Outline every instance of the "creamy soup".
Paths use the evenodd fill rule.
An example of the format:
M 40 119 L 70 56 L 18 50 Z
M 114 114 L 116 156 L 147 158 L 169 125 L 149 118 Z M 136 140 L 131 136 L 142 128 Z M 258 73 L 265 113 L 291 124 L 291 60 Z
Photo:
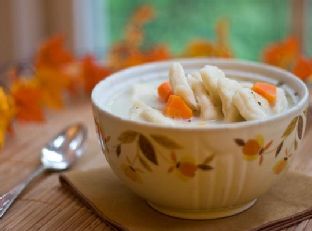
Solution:
M 199 70 L 191 73 L 185 73 L 182 66 L 178 63 L 174 63 L 168 71 L 168 77 L 164 79 L 163 77 L 158 80 L 145 80 L 133 85 L 128 85 L 116 94 L 112 96 L 106 106 L 107 110 L 120 117 L 128 119 L 172 126 L 203 126 L 213 123 L 228 123 L 252 120 L 259 120 L 267 118 L 274 115 L 282 113 L 292 106 L 298 100 L 296 95 L 291 89 L 286 86 L 281 84 L 277 86 L 270 83 L 262 82 L 247 81 L 238 77 L 229 77 L 224 74 L 222 70 L 214 66 L 206 66 Z

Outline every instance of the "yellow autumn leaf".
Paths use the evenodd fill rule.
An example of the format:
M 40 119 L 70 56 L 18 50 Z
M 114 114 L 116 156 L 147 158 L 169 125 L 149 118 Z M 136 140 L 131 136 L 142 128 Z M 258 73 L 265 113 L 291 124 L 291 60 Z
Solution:
M 205 39 L 195 39 L 191 41 L 190 42 L 186 47 L 183 53 L 182 52 L 182 56 L 187 57 L 220 57 L 229 58 L 233 56 L 232 51 L 229 44 L 229 34 L 228 36 L 229 25 L 228 21 L 226 19 L 222 19 L 217 22 L 215 30 L 216 34 L 216 41 L 213 41 Z
M 7 131 L 11 124 L 15 114 L 15 110 L 14 103 L 12 97 L 4 92 L 3 88 L 0 87 L 0 149 L 2 148 L 5 140 L 5 135 Z
M 186 48 L 184 52 L 183 51 L 183 56 L 188 57 L 200 57 L 209 56 L 213 56 L 215 52 L 214 49 L 214 44 L 211 42 L 207 40 L 197 39 L 199 40 L 194 40 L 189 43 Z

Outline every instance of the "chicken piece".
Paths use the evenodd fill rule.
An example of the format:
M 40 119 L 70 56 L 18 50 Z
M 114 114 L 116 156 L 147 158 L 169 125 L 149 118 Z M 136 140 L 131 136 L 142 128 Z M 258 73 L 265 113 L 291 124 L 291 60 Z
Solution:
M 285 91 L 281 88 L 277 88 L 276 96 L 276 100 L 275 104 L 272 109 L 272 111 L 276 114 L 280 113 L 284 111 L 288 108 L 288 101 L 286 97 Z
M 222 78 L 225 78 L 225 76 L 224 72 L 217 67 L 215 66 L 206 65 L 205 67 L 200 70 L 201 75 L 203 83 L 205 88 L 208 92 L 215 106 L 217 106 L 221 105 L 221 100 L 218 91 L 218 80 Z
M 216 107 L 214 105 L 210 97 L 207 93 L 205 89 L 201 80 L 201 76 L 199 72 L 194 72 L 196 73 L 192 73 L 192 75 L 188 75 L 187 78 L 189 85 L 191 86 L 200 109 L 200 116 L 202 120 L 215 120 L 219 118 L 220 116 L 220 110 Z
M 260 95 L 248 88 L 239 88 L 233 97 L 233 103 L 239 111 L 240 114 L 242 115 L 244 119 L 249 120 L 254 120 L 263 119 L 269 116 L 272 112 L 271 108 L 268 101 Z
M 218 81 L 217 90 L 221 100 L 222 106 L 222 111 L 224 115 L 224 120 L 229 122 L 240 121 L 243 119 L 235 105 L 233 103 L 233 97 L 240 88 L 242 88 L 240 84 L 237 81 L 229 79 L 224 77 L 225 78 L 219 78 Z
M 202 78 L 200 72 L 196 71 L 195 72 L 191 72 L 193 73 L 187 75 L 187 80 L 190 86 L 192 87 L 192 83 L 189 82 L 193 80 L 194 80 L 194 79 L 199 81 L 202 82 Z M 205 91 L 206 93 L 206 90 Z
M 133 105 L 133 106 L 130 110 L 130 118 L 133 120 L 143 120 L 149 122 L 155 123 L 157 124 L 174 125 L 174 122 L 169 118 L 168 118 L 161 113 L 162 112 L 149 106 L 142 101 L 140 100 L 134 100 Z
M 195 97 L 191 88 L 188 83 L 182 66 L 178 63 L 173 63 L 170 68 L 169 71 L 169 78 L 170 84 L 173 90 L 173 93 L 183 98 L 183 99 L 189 107 L 197 111 L 198 107 Z

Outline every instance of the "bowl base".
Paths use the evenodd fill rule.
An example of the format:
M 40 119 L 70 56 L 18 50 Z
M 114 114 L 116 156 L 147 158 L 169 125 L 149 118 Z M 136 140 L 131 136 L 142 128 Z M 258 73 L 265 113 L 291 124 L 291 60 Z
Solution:
M 174 217 L 186 219 L 202 220 L 205 219 L 214 219 L 221 218 L 237 214 L 246 210 L 249 208 L 254 205 L 257 199 L 248 202 L 247 203 L 231 207 L 214 210 L 194 210 L 178 209 L 165 207 L 156 205 L 148 201 L 147 202 L 151 207 L 160 212 L 167 215 Z

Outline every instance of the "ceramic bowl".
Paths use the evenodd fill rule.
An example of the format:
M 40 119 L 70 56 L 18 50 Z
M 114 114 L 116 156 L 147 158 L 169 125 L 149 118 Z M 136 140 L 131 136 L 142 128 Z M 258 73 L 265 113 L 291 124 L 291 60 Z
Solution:
M 187 72 L 197 70 L 207 64 L 215 65 L 224 70 L 227 76 L 268 81 L 274 83 L 283 83 L 290 87 L 298 98 L 298 102 L 285 112 L 264 120 L 239 122 L 226 124 L 213 124 L 206 127 L 181 128 L 167 127 L 148 123 L 132 121 L 125 118 L 118 117 L 108 112 L 105 106 L 112 95 L 127 85 L 154 79 L 167 79 L 169 67 L 173 61 L 152 63 L 134 67 L 115 73 L 97 85 L 92 92 L 92 98 L 94 117 L 102 149 L 110 166 L 118 177 L 134 192 L 146 200 L 152 207 L 161 212 L 176 217 L 191 219 L 209 219 L 229 216 L 245 210 L 254 204 L 257 198 L 267 191 L 286 171 L 300 145 L 305 130 L 308 102 L 308 91 L 304 83 L 292 74 L 281 69 L 258 63 L 235 60 L 203 59 L 184 59 L 179 61 Z

